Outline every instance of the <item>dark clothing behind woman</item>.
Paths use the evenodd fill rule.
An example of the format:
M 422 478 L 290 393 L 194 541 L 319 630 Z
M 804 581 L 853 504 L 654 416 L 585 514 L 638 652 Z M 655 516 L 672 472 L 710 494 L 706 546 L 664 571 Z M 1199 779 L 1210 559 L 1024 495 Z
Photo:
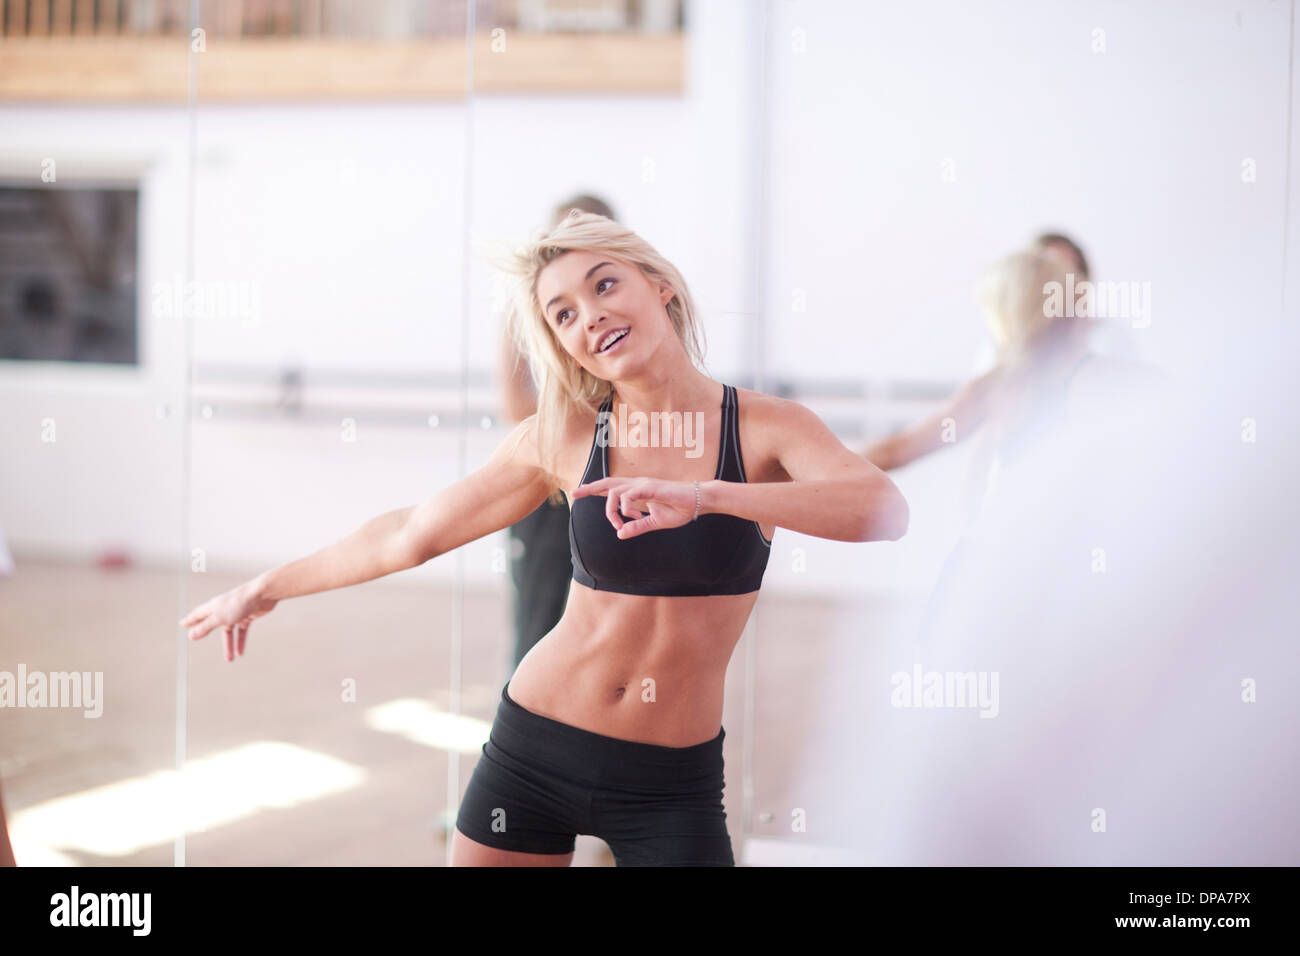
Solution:
M 515 635 L 512 671 L 534 645 L 559 622 L 567 601 L 572 571 L 568 530 L 569 508 L 566 502 L 556 505 L 544 503 L 510 528 L 510 567 L 514 584 L 513 617 Z

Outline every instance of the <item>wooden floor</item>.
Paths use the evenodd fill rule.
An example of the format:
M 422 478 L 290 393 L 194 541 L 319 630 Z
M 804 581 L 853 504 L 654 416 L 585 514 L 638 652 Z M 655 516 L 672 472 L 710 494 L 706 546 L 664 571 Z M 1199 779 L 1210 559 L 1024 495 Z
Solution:
M 247 656 L 230 665 L 223 661 L 219 634 L 178 650 L 182 582 L 176 571 L 103 569 L 26 559 L 18 553 L 16 574 L 0 584 L 0 672 L 102 672 L 102 715 L 88 718 L 83 707 L 0 709 L 0 779 L 19 864 L 173 865 L 177 850 L 169 824 L 185 807 L 185 865 L 445 865 L 448 833 L 460 797 L 448 800 L 449 752 L 459 749 L 457 795 L 466 787 L 509 672 L 509 605 L 503 593 L 467 593 L 461 608 L 462 713 L 481 722 L 462 729 L 460 745 L 447 743 L 457 728 L 448 694 L 456 605 L 453 592 L 383 581 L 285 602 L 252 630 Z M 778 863 L 787 849 L 796 861 L 806 835 L 791 834 L 791 807 L 813 812 L 819 785 L 806 771 L 805 748 L 814 747 L 829 695 L 852 694 L 854 675 L 835 674 L 834 655 L 838 642 L 869 643 L 907 630 L 919 609 L 911 605 L 778 598 L 764 593 L 729 669 L 725 715 L 726 809 L 738 862 Z M 190 605 L 243 580 L 210 573 L 189 578 Z M 745 699 L 753 701 L 752 814 L 745 820 Z M 580 836 L 574 865 L 613 865 L 607 846 L 595 837 Z M 206 766 L 181 797 L 177 785 L 178 737 L 191 766 Z M 755 687 L 745 681 L 746 645 L 754 642 Z M 856 713 L 850 698 L 833 716 L 841 723 Z M 825 852 L 834 840 L 806 842 Z

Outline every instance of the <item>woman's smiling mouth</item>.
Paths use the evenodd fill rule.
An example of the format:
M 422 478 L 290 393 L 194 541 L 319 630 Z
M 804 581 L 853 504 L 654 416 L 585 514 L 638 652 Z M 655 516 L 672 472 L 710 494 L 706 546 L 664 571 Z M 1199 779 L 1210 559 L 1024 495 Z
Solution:
M 596 349 L 596 354 L 608 354 L 618 349 L 623 341 L 630 335 L 630 329 L 624 328 L 625 329 L 615 330 L 609 333 L 601 340 L 604 347 Z

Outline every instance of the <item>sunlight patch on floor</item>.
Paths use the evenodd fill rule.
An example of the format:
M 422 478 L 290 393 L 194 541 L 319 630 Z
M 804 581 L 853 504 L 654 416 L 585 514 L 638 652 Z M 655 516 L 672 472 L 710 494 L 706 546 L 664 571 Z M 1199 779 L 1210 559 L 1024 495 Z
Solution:
M 79 851 L 103 857 L 127 856 L 148 847 L 171 842 L 182 831 L 199 832 L 252 816 L 262 810 L 287 808 L 361 785 L 367 771 L 339 759 L 283 742 L 258 741 L 189 762 L 183 771 L 163 770 L 66 795 L 13 812 L 9 824 L 19 865 L 59 865 L 62 851 Z

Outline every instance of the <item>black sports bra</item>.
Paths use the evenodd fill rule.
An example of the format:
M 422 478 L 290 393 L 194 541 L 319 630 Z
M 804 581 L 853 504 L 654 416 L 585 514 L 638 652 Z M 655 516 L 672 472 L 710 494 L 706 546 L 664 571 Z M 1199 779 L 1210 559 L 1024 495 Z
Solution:
M 654 596 L 690 596 L 751 593 L 759 589 L 768 560 L 771 542 L 764 537 L 757 521 L 719 513 L 703 514 L 685 526 L 650 531 L 625 540 L 620 539 L 605 513 L 607 497 L 594 495 L 576 499 L 571 506 L 569 528 L 573 580 L 598 590 Z M 746 482 L 738 437 L 737 397 L 733 386 L 724 386 L 721 438 L 715 480 Z M 598 417 L 595 436 L 581 483 L 593 482 L 608 476 L 606 442 L 600 442 L 602 428 L 612 428 L 612 419 Z M 599 409 L 608 414 L 612 404 L 612 392 Z

